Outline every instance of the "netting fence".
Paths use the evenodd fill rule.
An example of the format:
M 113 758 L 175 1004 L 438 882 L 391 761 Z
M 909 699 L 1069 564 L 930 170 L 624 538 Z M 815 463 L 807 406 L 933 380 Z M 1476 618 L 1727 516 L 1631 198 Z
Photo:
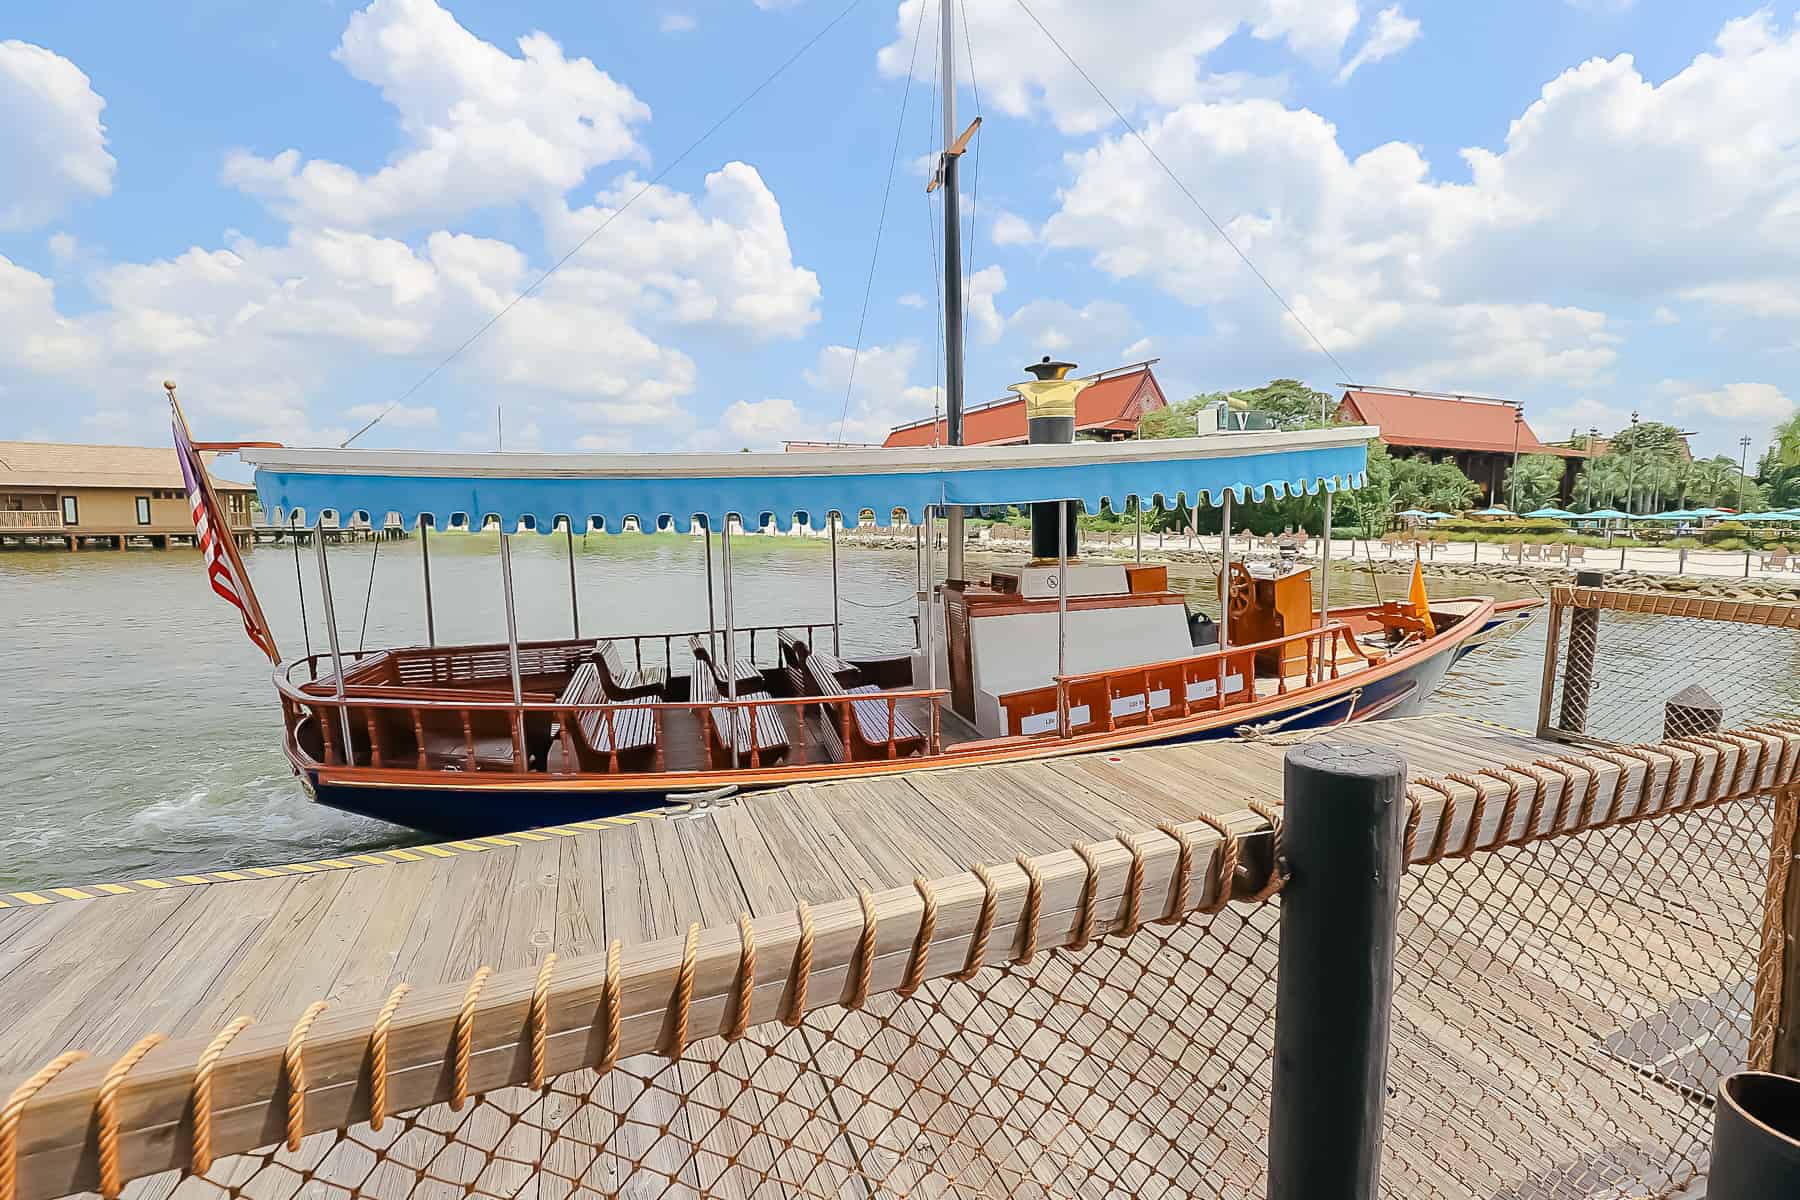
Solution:
M 592 961 L 547 959 L 536 973 L 400 995 L 379 1012 L 306 1019 L 271 1039 L 227 1032 L 209 1043 L 145 1045 L 112 1064 L 63 1064 L 17 1089 L 0 1118 L 0 1200 L 35 1200 L 87 1190 L 145 1198 L 716 1196 L 1259 1197 L 1267 1188 L 1283 902 L 1308 869 L 1280 850 L 1280 811 L 1179 825 L 792 914 L 777 914 Z M 1630 750 L 1588 752 L 1411 783 L 1393 984 L 1381 1159 L 1387 1194 L 1516 1198 L 1669 1196 L 1705 1173 L 1712 1093 L 1721 1075 L 1768 1058 L 1782 968 L 1779 914 L 1786 887 L 1800 731 L 1774 726 Z
M 1544 735 L 1631 744 L 1800 717 L 1800 604 L 1730 600 L 1689 595 L 1560 585 L 1552 589 L 1539 726 Z

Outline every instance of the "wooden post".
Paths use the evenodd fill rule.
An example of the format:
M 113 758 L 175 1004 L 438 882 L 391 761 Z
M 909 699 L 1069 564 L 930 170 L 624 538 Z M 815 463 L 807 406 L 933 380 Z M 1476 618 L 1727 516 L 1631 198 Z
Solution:
M 1800 1093 L 1800 1079 L 1746 1070 L 1727 1077 L 1718 1088 L 1709 1170 L 1704 1194 L 1715 1200 L 1755 1200 L 1800 1194 Z
M 1550 723 L 1551 705 L 1553 699 L 1559 641 L 1564 619 L 1564 607 L 1558 604 L 1553 594 L 1550 602 L 1546 628 L 1544 657 L 1541 674 L 1539 706 L 1536 733 L 1540 738 L 1555 738 L 1556 732 Z
M 1599 625 L 1599 610 L 1591 608 L 1576 608 L 1571 618 L 1567 654 L 1564 671 L 1559 727 L 1564 733 L 1583 733 L 1585 729 L 1593 684 Z M 1576 586 L 1592 588 L 1603 585 L 1603 575 L 1598 572 L 1579 572 Z
M 1800 857 L 1800 789 L 1787 789 L 1776 793 L 1770 867 L 1772 880 L 1778 868 L 1785 876 L 1785 892 L 1777 897 L 1772 888 L 1769 903 L 1773 908 L 1778 902 L 1782 920 L 1781 953 L 1776 962 L 1781 977 L 1775 984 L 1774 1040 L 1768 1069 L 1778 1074 L 1800 1077 L 1800 865 L 1796 865 Z M 1762 980 L 1758 980 L 1757 995 L 1763 994 Z M 1785 862 L 1776 862 L 1784 854 Z
M 1378 1195 L 1400 877 L 1404 874 L 1403 849 L 1405 762 L 1386 748 L 1314 742 L 1289 751 L 1285 760 L 1285 868 L 1290 872 L 1282 893 L 1272 1085 L 1268 1134 L 1268 1200 L 1371 1200 Z
M 1696 684 L 1683 689 L 1674 695 L 1665 705 L 1663 736 L 1665 740 L 1719 732 L 1723 727 L 1723 706 L 1704 688 Z

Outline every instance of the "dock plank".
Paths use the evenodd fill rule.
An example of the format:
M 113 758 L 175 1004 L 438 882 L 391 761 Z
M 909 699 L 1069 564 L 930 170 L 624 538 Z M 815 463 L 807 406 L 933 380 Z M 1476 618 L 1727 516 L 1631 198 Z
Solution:
M 420 985 L 466 979 L 482 963 L 502 970 L 603 952 L 612 936 L 629 946 L 682 934 L 690 922 L 729 927 L 742 910 L 763 916 L 965 869 L 1194 817 L 1279 801 L 1287 737 L 1173 746 L 771 790 L 688 815 L 520 839 L 450 856 L 135 893 L 0 909 L 0 1073 L 24 1073 L 70 1045 L 115 1053 L 152 1028 L 177 1035 L 209 1033 L 242 1011 L 265 1021 L 291 1020 L 311 998 L 373 1003 L 401 979 Z M 628 1183 L 630 1162 L 672 1174 L 689 1192 L 736 1195 L 742 1182 L 680 1144 L 690 1137 L 799 1189 L 835 1192 L 856 1160 L 902 1189 L 932 1190 L 904 1161 L 880 1159 L 884 1127 L 896 1111 L 927 1129 L 919 1152 L 950 1155 L 972 1188 L 1042 1187 L 1081 1196 L 1131 1188 L 1095 1147 L 1151 1139 L 1148 1117 L 1117 1106 L 1083 1126 L 1077 1099 L 1103 1086 L 1110 1055 L 1130 1070 L 1148 1053 L 1185 1063 L 1193 1047 L 1143 1041 L 1051 997 L 1064 989 L 1095 987 L 1083 964 L 1059 955 L 1042 958 L 1032 979 L 994 970 L 929 1002 L 877 998 L 866 1013 L 832 1013 L 829 1025 L 759 1027 L 726 1061 L 788 1075 L 792 1106 L 737 1092 L 730 1074 L 705 1067 L 713 1048 L 682 1064 L 645 1056 L 608 1079 L 564 1077 L 560 1090 L 592 1089 L 595 1110 L 632 1112 L 628 1130 L 588 1114 L 586 1135 L 619 1151 L 582 1180 L 597 1191 L 653 1191 L 654 1176 Z M 1642 1085 L 1629 1067 L 1596 1056 L 1579 1030 L 1611 1030 L 1644 1014 L 1621 980 L 1650 961 L 1631 931 L 1680 923 L 1686 970 L 1716 969 L 1729 985 L 1742 934 L 1701 914 L 1681 879 L 1631 863 L 1592 879 L 1557 871 L 1555 857 L 1508 859 L 1507 877 L 1457 876 L 1454 906 L 1409 913 L 1406 942 L 1420 972 L 1455 970 L 1439 997 L 1403 990 L 1396 1025 L 1396 1063 L 1414 1079 L 1445 1071 L 1497 1096 L 1522 1080 L 1566 1080 L 1593 1095 Z M 1552 1146 L 1583 1147 L 1610 1137 L 1597 1115 L 1558 1108 L 1515 1114 L 1496 1140 L 1439 1161 L 1428 1144 L 1426 1092 L 1401 1092 L 1421 1118 L 1394 1133 L 1419 1179 L 1454 1189 L 1462 1178 L 1499 1177 Z M 1518 731 L 1434 716 L 1346 727 L 1325 736 L 1396 750 L 1417 777 L 1579 753 Z M 1022 1063 L 1057 1081 L 1045 1102 L 1073 1131 L 1048 1148 L 1021 1137 L 1002 1080 Z M 1255 1149 L 1228 1138 L 1180 1147 L 1192 1159 L 1254 1170 Z M 1224 982 L 1178 967 L 1169 1003 L 1217 1000 Z M 1525 902 L 1582 919 L 1520 930 L 1492 924 Z M 1076 1065 L 1043 1062 L 1033 1028 L 1091 1049 Z M 776 1140 L 713 1130 L 707 1112 L 728 1107 Z M 1753 908 L 1759 879 L 1749 867 L 1720 883 Z M 1674 1099 L 1652 1113 L 1670 1138 L 1680 1132 L 1683 1111 Z M 1600 804 L 1613 804 L 1617 767 L 1594 764 Z M 1566 808 L 1561 778 L 1546 777 L 1545 819 Z M 1492 783 L 1483 837 L 1498 823 L 1504 784 Z M 1252 947 L 1252 973 L 1267 970 L 1268 939 Z M 1254 1098 L 1233 1119 L 1247 1127 L 1262 1119 Z M 894 1080 L 917 1080 L 916 1096 L 891 1096 Z M 1506 962 L 1488 958 L 1498 937 L 1511 940 Z M 797 1112 L 832 1113 L 840 1117 L 801 1123 Z M 881 1106 L 856 1098 L 881 1088 Z M 869 1046 L 865 1062 L 845 1046 Z

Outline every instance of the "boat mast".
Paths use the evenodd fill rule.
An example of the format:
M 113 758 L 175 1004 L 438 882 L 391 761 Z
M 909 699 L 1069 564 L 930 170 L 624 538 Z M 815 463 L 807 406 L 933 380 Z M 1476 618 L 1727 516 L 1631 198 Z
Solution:
M 959 153 L 954 149 L 958 132 L 955 127 L 954 0 L 939 0 L 943 143 L 945 149 L 940 166 L 944 212 L 944 255 L 946 378 L 946 443 L 952 446 L 963 445 L 964 369 L 958 164 Z M 946 562 L 946 583 L 959 588 L 964 580 L 964 514 L 960 505 L 946 508 L 947 557 Z

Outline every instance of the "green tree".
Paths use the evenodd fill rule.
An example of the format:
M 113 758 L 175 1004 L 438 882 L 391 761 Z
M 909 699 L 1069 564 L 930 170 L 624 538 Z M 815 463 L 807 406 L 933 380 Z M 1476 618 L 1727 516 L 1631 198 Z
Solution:
M 1469 478 L 1451 461 L 1432 461 L 1421 455 L 1391 458 L 1389 486 L 1394 511 L 1416 508 L 1432 511 L 1456 512 L 1468 507 L 1480 493 L 1480 486 Z
M 1800 410 L 1775 427 L 1772 434 L 1772 444 L 1763 461 L 1766 465 L 1773 455 L 1773 466 L 1780 468 L 1800 467 Z
M 1147 414 L 1140 422 L 1138 437 L 1153 439 L 1194 436 L 1199 412 L 1210 403 L 1224 402 L 1239 410 L 1246 409 L 1270 413 L 1277 427 L 1283 429 L 1298 429 L 1329 422 L 1332 397 L 1293 379 L 1276 379 L 1263 386 L 1229 392 L 1201 393 Z
M 1516 465 L 1508 468 L 1503 486 L 1503 498 L 1519 513 L 1529 512 L 1548 505 L 1557 498 L 1563 476 L 1564 460 L 1556 455 L 1539 454 L 1521 456 Z

